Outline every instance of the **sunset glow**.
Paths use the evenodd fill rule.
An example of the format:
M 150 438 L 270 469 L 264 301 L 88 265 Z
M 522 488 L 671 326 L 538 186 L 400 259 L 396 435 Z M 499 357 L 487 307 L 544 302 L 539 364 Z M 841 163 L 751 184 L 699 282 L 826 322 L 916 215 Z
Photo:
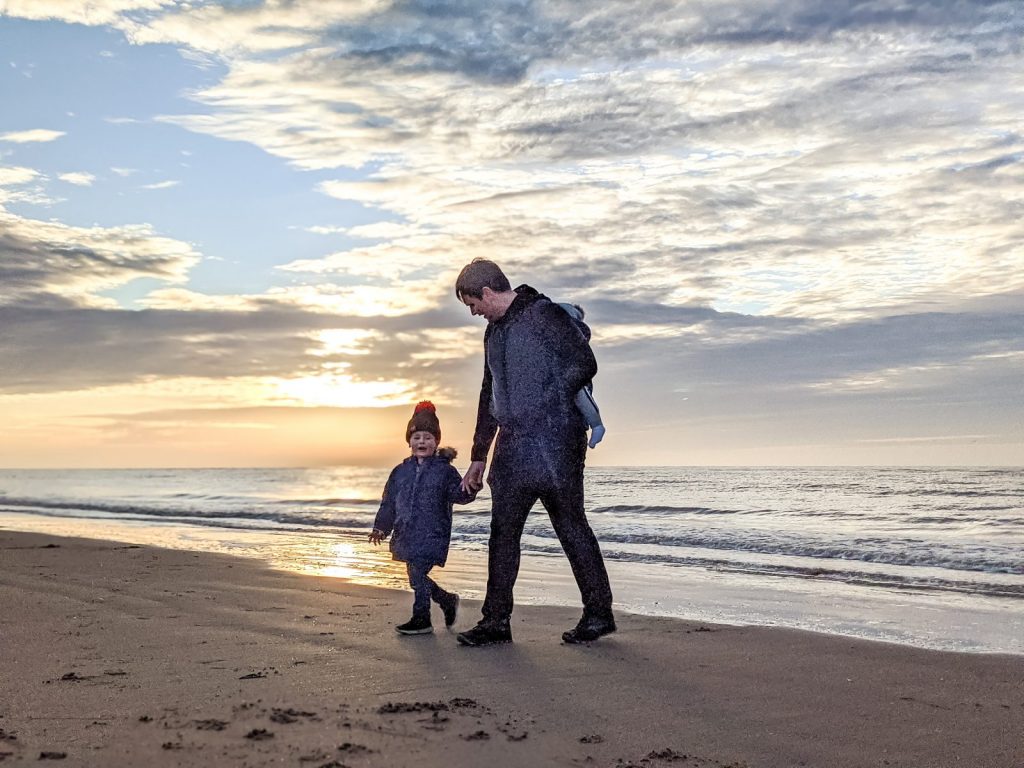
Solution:
M 594 388 L 609 430 L 590 464 L 1024 464 L 1019 360 L 1024 351 L 1024 137 L 1024 63 L 1019 44 L 1024 12 L 1019 4 L 681 4 L 498 2 L 481 11 L 459 3 L 102 1 L 12 0 L 0 4 L 4 108 L 0 129 L 0 466 L 285 466 L 391 462 L 409 404 L 428 397 L 441 405 L 446 442 L 469 448 L 477 405 L 484 328 L 453 295 L 454 276 L 475 256 L 496 259 L 512 279 L 585 308 L 600 369 Z

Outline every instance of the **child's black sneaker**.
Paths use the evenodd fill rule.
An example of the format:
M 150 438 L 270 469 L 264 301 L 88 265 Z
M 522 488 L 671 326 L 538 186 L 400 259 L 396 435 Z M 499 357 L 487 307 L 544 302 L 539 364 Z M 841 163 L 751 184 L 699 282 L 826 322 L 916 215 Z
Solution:
M 415 635 L 432 633 L 432 625 L 429 617 L 420 617 L 414 616 L 411 620 L 403 624 L 397 625 L 395 628 L 398 633 L 405 635 Z
M 512 635 L 508 621 L 491 622 L 484 620 L 479 623 L 472 629 L 457 635 L 457 639 L 460 644 L 467 646 L 482 646 L 506 643 L 512 642 Z
M 438 602 L 443 612 L 446 627 L 450 627 L 454 625 L 456 621 L 460 599 L 458 595 L 454 593 L 449 593 Z

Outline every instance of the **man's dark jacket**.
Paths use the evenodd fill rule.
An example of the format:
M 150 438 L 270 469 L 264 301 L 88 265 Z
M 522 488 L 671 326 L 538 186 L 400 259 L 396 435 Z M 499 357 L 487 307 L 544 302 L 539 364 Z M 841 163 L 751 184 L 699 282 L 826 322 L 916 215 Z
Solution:
M 531 287 L 524 285 L 514 289 L 517 295 L 503 316 L 488 324 L 485 334 L 485 365 L 471 459 L 475 461 L 484 461 L 497 432 L 497 438 L 489 481 L 492 485 L 514 477 L 515 482 L 542 487 L 562 486 L 567 479 L 582 472 L 586 448 L 586 424 L 574 401 L 575 395 L 597 373 L 597 363 L 584 332 L 565 310 Z

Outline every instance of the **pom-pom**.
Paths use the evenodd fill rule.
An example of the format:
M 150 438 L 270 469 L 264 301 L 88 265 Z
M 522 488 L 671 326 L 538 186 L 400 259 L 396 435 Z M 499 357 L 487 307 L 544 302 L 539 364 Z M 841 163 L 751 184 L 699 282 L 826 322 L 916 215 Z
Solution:
M 416 405 L 414 410 L 414 414 L 419 413 L 423 411 L 436 412 L 436 409 L 432 402 L 427 400 L 425 400 L 420 402 Z

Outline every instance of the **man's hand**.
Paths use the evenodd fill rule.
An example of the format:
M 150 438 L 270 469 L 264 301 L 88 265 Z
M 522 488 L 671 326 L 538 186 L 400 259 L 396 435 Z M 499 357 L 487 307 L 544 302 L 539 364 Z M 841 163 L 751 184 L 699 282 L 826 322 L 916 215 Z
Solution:
M 375 545 L 379 545 L 386 539 L 386 535 L 379 530 L 375 529 L 369 534 L 368 540 Z
M 483 481 L 485 465 L 485 461 L 472 461 L 462 481 L 461 486 L 464 492 L 470 492 L 475 493 L 479 491 L 483 488 Z

